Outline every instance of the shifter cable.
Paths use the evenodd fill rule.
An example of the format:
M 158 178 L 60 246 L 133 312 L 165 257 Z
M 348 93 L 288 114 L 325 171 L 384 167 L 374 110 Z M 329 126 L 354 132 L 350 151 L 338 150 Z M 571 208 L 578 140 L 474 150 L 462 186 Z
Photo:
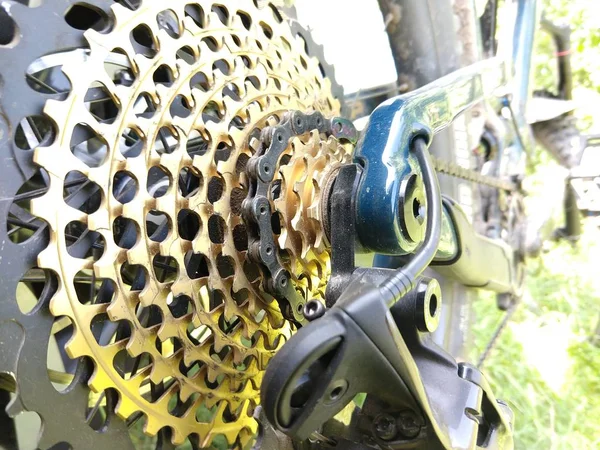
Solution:
M 427 205 L 427 220 L 426 233 L 424 241 L 412 258 L 404 267 L 400 268 L 390 277 L 380 285 L 380 290 L 386 304 L 391 308 L 397 301 L 414 288 L 414 282 L 417 278 L 428 266 L 436 254 L 441 235 L 442 207 L 441 195 L 437 178 L 428 148 L 427 141 L 422 137 L 417 137 L 412 141 L 411 150 L 415 156 L 422 172 L 423 184 L 425 188 Z

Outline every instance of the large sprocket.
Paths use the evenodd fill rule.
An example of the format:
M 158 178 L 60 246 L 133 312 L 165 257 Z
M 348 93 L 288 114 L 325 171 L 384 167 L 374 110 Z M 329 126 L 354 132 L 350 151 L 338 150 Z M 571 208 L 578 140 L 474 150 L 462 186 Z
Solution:
M 85 380 L 96 394 L 123 419 L 144 418 L 144 431 L 152 436 L 167 428 L 174 445 L 192 436 L 199 446 L 207 446 L 219 435 L 231 445 L 246 446 L 257 429 L 251 413 L 257 402 L 262 373 L 269 359 L 295 329 L 283 318 L 276 302 L 261 290 L 260 271 L 247 262 L 244 224 L 239 211 L 246 192 L 245 163 L 252 154 L 251 139 L 265 125 L 275 123 L 286 110 L 319 110 L 329 117 L 339 112 L 339 104 L 331 95 L 329 81 L 323 78 L 318 61 L 306 53 L 304 40 L 294 34 L 274 6 L 249 3 L 174 0 L 168 3 L 147 0 L 132 11 L 116 3 L 110 7 L 111 28 L 84 33 L 90 50 L 66 57 L 60 67 L 71 85 L 65 98 L 48 101 L 43 112 L 53 123 L 52 141 L 35 145 L 34 162 L 42 168 L 47 189 L 30 203 L 33 220 L 47 224 L 49 244 L 36 258 L 39 268 L 56 283 L 43 291 L 54 318 L 72 323 L 73 332 L 65 346 L 67 356 L 77 361 L 91 360 L 92 375 L 80 368 L 74 381 Z M 319 223 L 319 187 L 333 166 L 348 159 L 348 150 L 332 138 L 325 140 L 314 133 L 306 139 L 293 142 L 285 153 L 279 177 L 284 194 L 272 199 L 281 231 L 279 239 L 288 269 L 305 299 L 322 298 L 330 261 Z

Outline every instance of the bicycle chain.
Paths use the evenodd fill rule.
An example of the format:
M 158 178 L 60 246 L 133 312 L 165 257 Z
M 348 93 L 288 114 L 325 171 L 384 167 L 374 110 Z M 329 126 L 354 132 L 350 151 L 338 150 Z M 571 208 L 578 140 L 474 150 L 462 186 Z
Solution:
M 248 226 L 248 255 L 250 260 L 259 264 L 264 273 L 263 289 L 277 300 L 284 316 L 298 324 L 307 323 L 302 312 L 305 300 L 290 281 L 290 273 L 284 268 L 279 259 L 271 220 L 273 211 L 269 199 L 271 184 L 278 169 L 279 159 L 289 144 L 291 139 L 315 130 L 322 134 L 355 143 L 358 133 L 350 121 L 337 117 L 327 120 L 320 112 L 303 113 L 299 111 L 290 111 L 284 115 L 283 119 L 278 125 L 265 128 L 261 133 L 256 152 L 248 161 L 246 171 L 249 181 L 248 194 L 242 205 L 243 218 Z
M 484 185 L 494 188 L 506 191 L 514 191 L 516 188 L 515 184 L 508 180 L 487 176 L 475 171 L 467 169 L 456 164 L 432 156 L 432 160 L 436 172 L 473 182 L 477 184 Z
M 509 192 L 513 192 L 517 190 L 517 186 L 511 181 L 483 175 L 477 172 L 457 165 L 432 156 L 432 160 L 436 172 L 473 182 L 477 184 L 484 185 Z M 495 331 L 478 361 L 477 367 L 481 368 L 508 324 L 516 308 L 516 304 L 513 304 L 506 312 L 500 324 Z
M 507 327 L 509 322 L 513 315 L 519 303 L 515 302 L 506 310 L 499 324 L 492 335 L 485 348 L 478 360 L 477 365 L 478 368 L 481 369 L 486 360 L 489 356 L 496 345 L 501 335 Z
M 248 255 L 250 260 L 260 266 L 264 273 L 263 289 L 277 300 L 285 317 L 299 324 L 304 324 L 306 320 L 302 313 L 305 300 L 290 281 L 291 275 L 280 262 L 275 241 L 271 218 L 273 212 L 269 198 L 270 189 L 278 168 L 279 160 L 292 139 L 314 130 L 326 135 L 356 143 L 358 132 L 349 120 L 337 117 L 328 121 L 320 112 L 303 113 L 299 111 L 288 111 L 278 125 L 267 127 L 262 130 L 255 153 L 248 161 L 246 171 L 249 181 L 248 194 L 242 205 L 243 217 L 247 225 L 248 239 Z M 432 156 L 436 172 L 507 191 L 513 191 L 516 187 L 509 181 L 487 176 Z

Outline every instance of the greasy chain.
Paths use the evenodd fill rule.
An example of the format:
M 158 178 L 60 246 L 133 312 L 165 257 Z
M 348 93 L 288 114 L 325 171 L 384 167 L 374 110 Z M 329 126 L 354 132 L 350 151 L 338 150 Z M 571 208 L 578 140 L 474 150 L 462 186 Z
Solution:
M 280 264 L 273 235 L 271 204 L 269 200 L 272 183 L 282 154 L 286 149 L 291 138 L 300 136 L 312 131 L 318 134 L 333 135 L 337 140 L 355 143 L 357 138 L 357 131 L 350 122 L 342 118 L 326 119 L 318 111 L 306 114 L 299 111 L 290 111 L 277 126 L 266 128 L 261 132 L 261 139 L 255 141 L 258 145 L 252 158 L 248 161 L 247 170 L 249 181 L 249 190 L 247 198 L 242 205 L 244 218 L 248 226 L 249 237 L 248 252 L 250 259 L 260 265 L 264 273 L 263 288 L 269 293 L 279 300 L 281 310 L 287 318 L 301 324 L 306 322 L 302 313 L 305 301 L 311 300 L 297 291 L 291 281 L 290 273 Z M 329 166 L 326 173 L 331 175 L 336 166 Z M 313 211 L 317 218 L 321 211 Z M 306 196 L 301 190 L 297 193 Z
M 168 2 L 144 1 L 135 12 L 113 4 L 114 24 L 109 32 L 86 31 L 90 51 L 83 62 L 67 62 L 61 67 L 73 87 L 64 101 L 49 100 L 44 111 L 56 125 L 56 139 L 52 145 L 35 149 L 35 160 L 50 176 L 49 191 L 31 203 L 32 213 L 49 224 L 50 244 L 38 257 L 39 268 L 51 270 L 59 278 L 59 287 L 50 304 L 52 315 L 70 320 L 75 331 L 64 348 L 71 358 L 87 356 L 95 363 L 89 386 L 97 394 L 113 388 L 120 396 L 115 411 L 123 420 L 142 414 L 145 432 L 152 435 L 168 425 L 175 445 L 195 434 L 204 448 L 221 434 L 231 445 L 244 446 L 253 438 L 258 425 L 252 417 L 265 365 L 296 328 L 282 316 L 278 303 L 263 290 L 263 276 L 247 258 L 247 231 L 240 212 L 249 187 L 245 167 L 254 152 L 250 143 L 257 130 L 279 123 L 287 110 L 320 111 L 326 118 L 339 115 L 339 102 L 331 96 L 329 81 L 322 76 L 318 61 L 306 54 L 304 39 L 291 33 L 289 25 L 271 5 L 257 6 L 253 2 L 172 0 Z M 320 189 L 333 168 L 349 160 L 352 148 L 315 131 L 292 139 L 284 149 L 274 181 L 279 183 L 280 197 L 269 199 L 281 227 L 275 243 L 286 256 L 281 264 L 304 299 L 322 299 L 330 270 L 329 249 L 322 235 Z M 65 204 L 72 177 L 82 178 L 102 196 L 98 209 L 89 213 Z M 118 113 L 101 117 L 89 92 L 107 94 Z M 126 60 L 120 83 L 107 67 L 107 60 Z M 92 279 L 93 299 L 82 301 L 80 279 Z M 77 243 L 88 239 L 98 243 L 90 254 L 76 254 Z M 129 245 L 120 230 L 122 225 L 135 236 Z M 78 230 L 77 242 L 67 239 L 66 230 Z M 130 333 L 107 333 L 126 323 Z

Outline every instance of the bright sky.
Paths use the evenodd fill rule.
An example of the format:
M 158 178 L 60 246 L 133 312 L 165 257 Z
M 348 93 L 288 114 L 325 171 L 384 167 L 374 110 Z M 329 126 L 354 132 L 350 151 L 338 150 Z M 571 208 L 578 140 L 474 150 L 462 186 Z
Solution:
M 337 82 L 344 86 L 345 95 L 359 90 L 391 83 L 396 80 L 396 72 L 384 27 L 383 19 L 376 0 L 303 0 L 295 2 L 299 22 L 312 31 L 313 39 L 324 46 L 327 62 L 335 66 Z

